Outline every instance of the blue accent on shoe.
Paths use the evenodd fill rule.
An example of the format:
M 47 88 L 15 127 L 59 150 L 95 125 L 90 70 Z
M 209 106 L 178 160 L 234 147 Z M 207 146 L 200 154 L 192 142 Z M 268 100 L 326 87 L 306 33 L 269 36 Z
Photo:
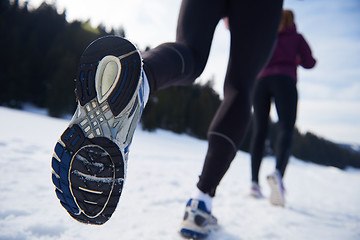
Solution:
M 141 103 L 143 103 L 143 99 L 144 89 L 144 81 L 142 81 L 142 84 L 140 86 L 140 93 L 139 94 Z M 144 72 L 142 72 L 142 77 L 144 80 Z
M 80 211 L 79 210 L 75 204 L 75 203 L 72 199 L 68 198 L 64 198 L 66 197 L 57 189 L 56 190 L 56 194 L 59 199 L 61 204 L 65 209 L 71 213 L 76 214 Z M 70 203 L 71 205 L 67 204 Z
M 55 173 L 59 174 L 60 170 L 60 164 L 58 160 L 53 157 L 52 160 L 52 169 L 53 169 Z
M 78 136 L 74 137 L 76 138 L 71 142 L 72 147 L 73 145 L 74 147 L 80 138 L 79 134 Z
M 67 168 L 69 168 L 70 163 L 71 159 L 71 156 L 69 152 L 65 151 L 64 151 L 60 159 L 61 159 L 61 165 Z
M 57 159 L 53 158 L 52 161 L 52 165 L 53 169 L 58 175 L 63 174 L 62 171 L 63 173 L 62 169 L 68 169 L 70 164 L 71 158 L 71 156 L 69 152 L 65 151 L 64 147 L 61 144 L 57 143 L 55 147 L 55 152 L 59 159 L 60 159 L 60 163 Z
M 145 105 L 144 107 L 144 93 L 145 91 L 144 80 L 145 82 L 144 77 L 144 72 L 143 70 L 142 75 L 143 80 L 142 83 L 141 82 L 139 92 L 140 100 L 140 115 L 142 115 Z
M 124 70 L 124 74 L 123 79 L 124 79 L 121 83 L 121 84 L 113 97 L 112 96 L 111 103 L 114 103 L 122 90 L 124 86 L 126 81 L 124 80 L 127 79 L 128 71 L 128 65 L 127 61 L 124 61 L 124 66 L 125 64 Z
M 82 84 L 84 80 L 84 71 L 81 71 L 80 74 L 79 79 Z
M 54 150 L 56 154 L 60 160 L 60 163 L 54 156 L 52 159 L 52 168 L 54 171 L 60 178 L 59 178 L 53 173 L 52 178 L 53 184 L 57 187 L 56 194 L 60 201 L 63 206 L 70 212 L 74 214 L 78 214 L 79 210 L 74 200 L 70 191 L 68 179 L 69 175 L 69 168 L 71 160 L 71 156 L 69 152 L 65 150 L 65 148 L 59 143 L 57 143 Z M 73 135 L 69 133 L 68 135 Z
M 129 152 L 129 145 L 125 147 L 124 152 L 125 154 Z
M 55 176 L 57 175 L 52 174 L 52 181 L 55 186 L 60 189 L 61 185 L 60 184 L 60 179 Z
M 198 239 L 202 239 L 207 237 L 208 235 L 209 234 L 205 234 L 191 230 L 187 229 L 185 229 L 184 228 L 180 230 L 180 234 L 186 238 Z
M 65 137 L 66 140 L 69 140 L 71 136 L 75 133 L 75 129 L 71 129 L 67 135 Z
M 198 205 L 198 209 L 199 209 L 209 214 L 211 214 L 211 212 L 207 210 L 207 208 L 204 201 L 200 200 L 196 200 L 199 202 Z M 190 198 L 192 199 L 189 199 L 186 205 L 187 206 L 191 206 L 191 201 L 194 199 Z
M 54 150 L 58 157 L 60 158 L 61 157 L 64 150 L 63 146 L 59 143 L 57 143 Z
M 66 201 L 62 192 L 58 189 L 56 189 L 56 194 L 63 206 L 64 204 L 65 202 L 66 204 Z M 67 204 L 64 205 L 69 206 Z

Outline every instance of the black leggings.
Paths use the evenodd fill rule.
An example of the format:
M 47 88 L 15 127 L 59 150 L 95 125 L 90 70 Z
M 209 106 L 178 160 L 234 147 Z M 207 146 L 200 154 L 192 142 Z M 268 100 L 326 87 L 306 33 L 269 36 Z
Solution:
M 254 94 L 254 99 L 253 103 L 254 109 L 254 124 L 251 148 L 252 181 L 258 182 L 259 170 L 263 156 L 265 141 L 267 136 L 269 123 L 269 114 L 272 100 L 274 100 L 278 116 L 277 139 L 275 148 L 276 154 L 276 168 L 281 174 L 283 177 L 291 151 L 293 136 L 293 132 L 296 119 L 297 105 L 298 98 L 295 79 L 287 76 L 278 75 L 260 78 L 256 83 Z
M 224 86 L 224 99 L 211 124 L 209 131 L 209 147 L 204 166 L 198 185 L 199 189 L 213 196 L 216 188 L 229 166 L 243 138 L 250 118 L 251 98 L 251 93 L 256 76 L 266 63 L 272 51 L 277 34 L 277 29 L 281 18 L 282 0 L 252 0 L 248 1 L 232 0 L 183 0 L 178 20 L 176 42 L 163 44 L 143 54 L 144 69 L 149 81 L 151 93 L 170 86 L 179 85 L 191 85 L 204 70 L 208 57 L 215 28 L 220 20 L 225 16 L 229 17 L 231 37 L 230 56 Z

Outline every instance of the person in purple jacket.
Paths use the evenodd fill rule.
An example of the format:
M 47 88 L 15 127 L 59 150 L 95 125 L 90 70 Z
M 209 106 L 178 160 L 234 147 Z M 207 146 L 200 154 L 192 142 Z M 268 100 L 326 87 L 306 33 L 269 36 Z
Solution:
M 276 169 L 267 179 L 271 189 L 270 198 L 270 202 L 274 205 L 284 206 L 285 202 L 284 195 L 284 189 L 282 180 L 288 161 L 291 151 L 293 136 L 293 132 L 296 119 L 298 95 L 296 86 L 297 78 L 297 67 L 300 65 L 307 69 L 314 68 L 316 61 L 313 57 L 309 46 L 302 35 L 297 32 L 293 12 L 289 10 L 283 10 L 281 22 L 279 28 L 278 40 L 272 57 L 263 71 L 258 75 L 253 94 L 253 107 L 254 111 L 253 132 L 251 143 L 251 158 L 252 176 L 251 195 L 260 199 L 262 195 L 259 184 L 259 171 L 264 152 L 265 141 L 267 136 L 269 120 L 269 114 L 272 100 L 274 101 L 278 116 L 278 130 L 276 146 Z

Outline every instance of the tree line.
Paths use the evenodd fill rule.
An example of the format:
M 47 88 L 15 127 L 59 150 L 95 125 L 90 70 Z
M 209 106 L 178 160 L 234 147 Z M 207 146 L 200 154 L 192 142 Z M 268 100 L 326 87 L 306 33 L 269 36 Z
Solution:
M 76 101 L 74 93 L 74 79 L 79 58 L 82 52 L 89 43 L 101 36 L 112 34 L 124 35 L 123 29 L 107 31 L 103 25 L 93 29 L 88 22 L 75 21 L 69 24 L 66 20 L 66 12 L 58 13 L 55 5 L 51 5 L 44 2 L 36 9 L 29 11 L 27 5 L 20 6 L 18 1 L 0 0 L 0 43 L 1 49 L 0 80 L 1 84 L 0 93 L 0 104 L 19 108 L 25 102 L 30 102 L 40 107 L 47 108 L 51 116 L 60 116 L 74 110 L 76 106 Z
M 157 92 L 149 101 L 143 113 L 142 120 L 142 128 L 148 130 L 152 130 L 159 128 L 170 130 L 179 133 L 186 133 L 200 139 L 207 139 L 207 130 L 216 111 L 221 102 L 219 95 L 213 90 L 212 85 L 213 80 L 210 80 L 207 84 L 203 85 L 196 84 L 192 86 L 184 87 L 172 87 L 168 89 Z M 302 134 L 295 127 L 294 136 L 294 142 L 292 150 L 292 155 L 299 159 L 327 166 L 333 166 L 342 169 L 351 166 L 351 167 L 360 168 L 360 153 L 344 147 L 309 132 Z M 270 155 L 274 155 L 276 150 L 275 145 L 277 137 L 277 124 L 270 121 L 268 136 L 265 154 Z M 252 125 L 250 122 L 247 133 L 239 150 L 249 152 L 251 143 Z
M 218 94 L 212 89 L 212 81 L 208 81 L 205 85 L 195 84 L 191 86 L 187 87 L 180 86 L 176 87 L 171 87 L 165 90 L 161 90 L 149 99 L 141 120 L 143 128 L 150 131 L 159 128 L 170 130 L 177 133 L 185 133 L 198 138 L 205 139 L 207 134 L 208 126 L 212 118 L 221 102 Z
M 70 23 L 66 21 L 66 12 L 58 13 L 55 5 L 43 3 L 37 9 L 29 10 L 27 4 L 20 6 L 18 1 L 0 0 L 0 44 L 1 48 L 0 71 L 0 105 L 20 108 L 25 103 L 29 102 L 39 107 L 46 108 L 51 116 L 60 116 L 73 113 L 77 105 L 74 90 L 74 80 L 78 61 L 82 52 L 90 42 L 104 35 L 116 35 L 125 36 L 125 30 L 121 27 L 116 30 L 106 31 L 105 27 L 101 25 L 95 28 L 91 27 L 88 21 L 75 21 Z M 209 126 L 212 118 L 221 102 L 219 95 L 212 89 L 213 78 L 203 85 L 197 84 L 186 87 L 173 87 L 158 92 L 150 98 L 141 120 L 143 129 L 150 130 L 161 128 L 180 133 L 185 133 L 201 139 L 206 139 Z M 333 166 L 343 169 L 348 166 L 360 168 L 360 154 L 340 146 L 310 133 L 302 134 L 296 130 L 294 136 L 293 155 L 298 158 L 324 165 Z M 269 123 L 268 154 L 273 154 L 276 137 L 276 123 Z M 249 151 L 252 127 L 250 126 L 240 149 L 244 151 Z

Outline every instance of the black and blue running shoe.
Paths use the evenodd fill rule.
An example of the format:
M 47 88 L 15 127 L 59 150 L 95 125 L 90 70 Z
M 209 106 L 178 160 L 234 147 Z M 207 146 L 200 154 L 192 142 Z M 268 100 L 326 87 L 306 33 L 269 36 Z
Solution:
M 204 239 L 208 237 L 211 232 L 218 229 L 218 223 L 216 217 L 212 215 L 210 211 L 208 211 L 205 205 L 205 202 L 200 200 L 194 199 L 190 199 L 186 205 L 184 217 L 182 222 L 180 226 L 179 232 L 182 237 L 189 239 Z
M 56 144 L 52 160 L 52 177 L 56 190 L 56 194 L 61 204 L 73 218 L 83 223 L 96 224 L 103 224 L 109 219 L 115 210 L 121 194 L 126 176 L 127 162 L 131 141 L 144 107 L 144 84 L 141 55 L 134 45 L 125 39 L 113 36 L 107 36 L 96 40 L 89 45 L 83 53 L 81 57 L 76 79 L 76 94 L 78 101 L 78 105 L 73 117 L 68 126 Z

